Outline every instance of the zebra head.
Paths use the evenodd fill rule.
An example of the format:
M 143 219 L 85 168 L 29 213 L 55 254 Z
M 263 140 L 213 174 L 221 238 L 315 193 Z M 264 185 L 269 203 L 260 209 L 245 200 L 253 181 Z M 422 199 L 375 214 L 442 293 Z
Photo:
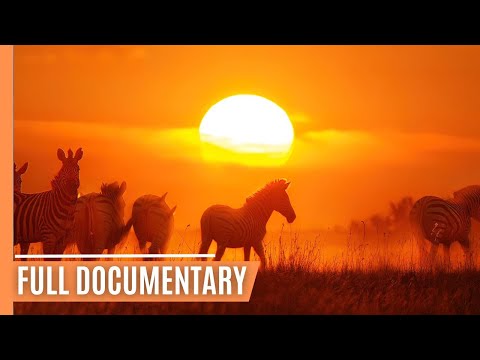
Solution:
M 122 219 L 124 216 L 124 212 L 126 204 L 125 199 L 124 201 L 123 195 L 126 190 L 126 183 L 124 180 L 120 186 L 117 181 L 109 184 L 103 183 L 101 187 L 101 193 L 109 198 L 114 204 L 116 210 Z
M 17 192 L 21 192 L 22 179 L 21 177 L 26 171 L 28 167 L 28 162 L 26 162 L 21 168 L 17 170 L 16 167 L 16 163 L 14 163 L 14 191 Z
M 57 158 L 61 161 L 63 165 L 55 179 L 57 184 L 69 192 L 76 195 L 78 189 L 80 185 L 79 174 L 80 168 L 78 162 L 83 156 L 83 152 L 81 148 L 78 148 L 74 156 L 71 149 L 68 150 L 68 157 L 66 157 L 65 152 L 61 149 L 57 149 Z
M 471 185 L 454 192 L 454 200 L 459 203 L 465 207 L 470 217 L 480 221 L 480 185 Z
M 290 184 L 290 181 L 286 181 L 285 179 L 280 179 L 275 185 L 271 194 L 272 195 L 271 199 L 273 207 L 273 210 L 277 211 L 281 214 L 286 218 L 288 223 L 292 223 L 296 218 L 296 214 L 293 208 L 288 195 L 286 191 Z

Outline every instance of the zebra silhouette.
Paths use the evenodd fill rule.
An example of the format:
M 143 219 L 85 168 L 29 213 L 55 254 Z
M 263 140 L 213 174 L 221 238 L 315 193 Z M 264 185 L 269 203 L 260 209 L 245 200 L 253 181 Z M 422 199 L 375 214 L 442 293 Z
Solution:
M 127 233 L 133 225 L 135 234 L 138 240 L 140 249 L 142 253 L 147 253 L 147 243 L 151 243 L 149 250 L 149 254 L 165 253 L 169 241 L 173 235 L 174 225 L 174 214 L 177 207 L 175 206 L 171 208 L 167 205 L 165 200 L 167 193 L 162 196 L 152 195 L 153 194 L 144 195 L 135 200 L 132 210 L 132 216 L 127 222 L 125 229 Z
M 21 193 L 22 181 L 22 176 L 26 171 L 28 168 L 28 162 L 26 162 L 21 168 L 17 170 L 16 167 L 16 163 L 14 163 L 14 191 L 17 192 Z
M 122 240 L 124 233 L 124 216 L 125 202 L 123 196 L 126 189 L 126 183 L 124 182 L 120 185 L 116 182 L 108 184 L 102 184 L 100 193 L 91 193 L 83 195 L 78 198 L 75 208 L 73 225 L 71 231 L 67 234 L 66 244 L 75 243 L 82 254 L 101 254 L 106 248 L 110 254 L 114 253 L 115 246 Z
M 236 209 L 226 205 L 212 205 L 205 210 L 201 217 L 201 245 L 199 253 L 204 254 L 208 252 L 211 242 L 215 240 L 217 247 L 214 260 L 219 261 L 223 256 L 226 248 L 244 248 L 244 261 L 249 261 L 252 246 L 260 258 L 262 269 L 266 264 L 263 243 L 263 239 L 266 233 L 266 225 L 273 211 L 277 211 L 287 219 L 288 223 L 295 221 L 296 215 L 286 191 L 291 183 L 284 179 L 276 179 L 248 197 L 242 207 Z
M 14 245 L 20 244 L 22 254 L 26 254 L 30 243 L 43 242 L 43 254 L 59 254 L 63 253 L 65 246 L 63 239 L 73 223 L 73 214 L 77 198 L 77 191 L 80 184 L 78 161 L 83 157 L 83 152 L 80 147 L 73 156 L 72 149 L 68 149 L 68 158 L 62 149 L 58 149 L 57 156 L 62 163 L 62 167 L 51 183 L 52 189 L 41 193 L 25 194 L 16 194 L 16 208 L 14 214 Z
M 28 162 L 24 163 L 21 168 L 17 170 L 17 166 L 15 162 L 14 163 L 14 207 L 13 212 L 15 213 L 16 208 L 18 204 L 22 201 L 23 196 L 21 195 L 22 193 L 22 176 L 26 171 L 28 167 Z M 24 245 L 24 247 L 27 254 L 29 249 L 29 244 Z
M 450 266 L 450 246 L 455 242 L 459 242 L 465 254 L 467 266 L 473 266 L 473 255 L 471 249 L 471 217 L 480 221 L 480 186 L 476 185 L 471 185 L 454 192 L 454 199 L 444 199 L 434 196 L 424 196 L 415 202 L 410 212 L 409 217 L 410 223 L 420 251 L 420 255 L 422 264 L 432 264 L 437 254 L 439 245 L 443 244 L 445 262 L 447 266 Z M 425 246 L 425 239 L 431 243 L 429 255 L 428 255 Z

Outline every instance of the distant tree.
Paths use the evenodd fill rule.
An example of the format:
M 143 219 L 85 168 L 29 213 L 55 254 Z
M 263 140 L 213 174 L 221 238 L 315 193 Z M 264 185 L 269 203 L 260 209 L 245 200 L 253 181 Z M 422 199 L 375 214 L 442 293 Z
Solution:
M 391 226 L 390 230 L 392 231 L 401 230 L 408 227 L 409 219 L 409 212 L 413 206 L 414 202 L 413 198 L 409 196 L 403 198 L 396 203 L 390 202 L 390 211 L 389 216 L 391 220 Z
M 389 208 L 386 214 L 375 213 L 365 220 L 366 232 L 377 236 L 381 235 L 385 233 L 390 233 L 403 230 L 407 228 L 409 223 L 409 213 L 415 200 L 409 196 L 405 196 L 396 202 L 392 201 L 389 204 Z M 355 219 L 351 221 L 349 228 L 351 232 L 356 233 L 363 232 L 363 225 L 361 221 Z

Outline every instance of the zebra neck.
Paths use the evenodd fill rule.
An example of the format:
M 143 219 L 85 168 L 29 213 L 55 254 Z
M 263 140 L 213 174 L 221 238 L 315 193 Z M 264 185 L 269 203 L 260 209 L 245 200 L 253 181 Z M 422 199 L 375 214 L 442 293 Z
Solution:
M 463 199 L 460 201 L 456 201 L 456 204 L 460 206 L 464 211 L 468 217 L 472 217 L 472 216 L 475 212 L 475 211 L 480 205 L 480 200 L 475 198 L 466 198 L 468 199 Z
M 77 192 L 73 193 L 69 192 L 61 186 L 55 186 L 53 190 L 61 200 L 62 202 L 67 203 L 74 203 L 77 199 L 78 194 Z
M 246 203 L 246 207 L 253 216 L 254 218 L 262 223 L 267 223 L 273 211 L 273 209 L 270 203 L 265 197 L 261 199 L 253 199 Z

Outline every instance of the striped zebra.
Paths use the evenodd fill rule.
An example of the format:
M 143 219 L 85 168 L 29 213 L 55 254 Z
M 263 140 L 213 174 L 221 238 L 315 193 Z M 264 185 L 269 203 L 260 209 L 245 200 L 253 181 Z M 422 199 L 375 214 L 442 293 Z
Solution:
M 177 206 L 170 208 L 167 204 L 165 200 L 167 193 L 162 196 L 148 194 L 140 197 L 133 203 L 132 214 L 125 227 L 127 233 L 132 226 L 139 243 L 141 251 L 144 255 L 147 251 L 147 242 L 151 243 L 149 250 L 150 254 L 164 253 L 172 236 L 174 228 L 174 216 Z
M 107 248 L 109 254 L 114 253 L 115 247 L 123 238 L 124 232 L 124 216 L 125 202 L 123 196 L 126 189 L 126 183 L 124 182 L 120 185 L 116 182 L 108 184 L 102 184 L 100 193 L 89 193 L 78 198 L 75 208 L 73 226 L 67 237 L 66 243 L 75 243 L 82 254 L 101 254 Z
M 19 194 L 22 194 L 22 176 L 26 171 L 28 167 L 28 162 L 24 163 L 21 168 L 17 170 L 17 166 L 15 162 L 14 163 L 14 205 L 13 212 L 15 213 L 16 208 L 18 203 L 19 204 L 22 200 L 23 196 Z M 24 253 L 28 253 L 29 249 L 29 244 L 25 244 L 24 247 L 26 252 Z
M 22 181 L 22 176 L 26 171 L 28 167 L 28 162 L 26 162 L 21 168 L 17 170 L 16 167 L 17 167 L 15 162 L 14 165 L 14 192 L 18 192 L 21 193 Z
M 432 264 L 437 254 L 439 245 L 443 244 L 445 264 L 450 267 L 450 247 L 454 242 L 458 241 L 464 251 L 466 259 L 466 263 L 469 267 L 473 265 L 473 255 L 471 249 L 471 217 L 480 221 L 480 186 L 476 185 L 471 185 L 454 192 L 454 199 L 444 199 L 434 196 L 424 196 L 415 202 L 409 216 L 414 236 L 416 238 L 420 251 L 421 260 L 424 264 L 427 257 L 427 252 L 425 248 L 425 239 L 431 243 L 428 261 Z
M 20 244 L 22 254 L 27 254 L 29 243 L 42 242 L 44 254 L 62 254 L 65 248 L 63 241 L 66 233 L 70 228 L 73 223 L 73 214 L 77 198 L 77 191 L 80 184 L 79 175 L 79 169 L 78 161 L 83 157 L 83 151 L 79 147 L 74 156 L 71 149 L 68 150 L 68 158 L 62 149 L 58 149 L 57 154 L 58 159 L 62 162 L 62 167 L 51 183 L 52 189 L 41 193 L 25 194 L 18 194 L 21 200 L 16 199 L 17 205 L 14 214 L 14 245 Z
M 276 179 L 246 198 L 245 204 L 239 208 L 235 208 L 225 205 L 212 205 L 205 210 L 201 218 L 201 245 L 199 253 L 207 254 L 213 239 L 217 245 L 216 254 L 214 260 L 219 262 L 227 248 L 244 248 L 244 260 L 249 261 L 252 246 L 260 258 L 262 269 L 266 264 L 263 243 L 263 239 L 266 233 L 266 225 L 273 211 L 277 211 L 285 217 L 289 224 L 295 220 L 296 215 L 286 191 L 291 183 L 284 179 Z

